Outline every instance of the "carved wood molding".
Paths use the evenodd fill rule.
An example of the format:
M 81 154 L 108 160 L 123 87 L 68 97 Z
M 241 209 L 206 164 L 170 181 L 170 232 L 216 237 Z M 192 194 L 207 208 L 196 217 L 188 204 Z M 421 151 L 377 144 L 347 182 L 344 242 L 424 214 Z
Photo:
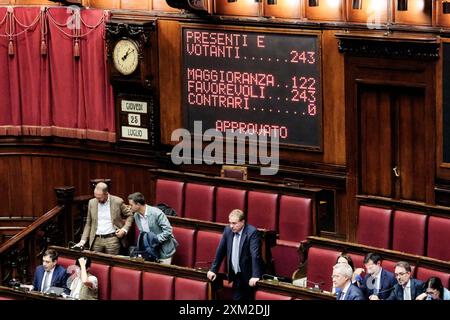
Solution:
M 385 33 L 368 33 L 364 34 L 360 33 L 337 33 L 336 36 L 339 40 L 338 45 L 339 52 L 347 55 L 374 58 L 403 58 L 423 60 L 434 60 L 439 59 L 439 52 L 440 44 L 436 37 L 432 36 L 416 35 L 406 35 L 408 34 L 397 35 L 387 32 Z
M 108 36 L 106 37 L 107 45 L 107 53 L 108 57 L 111 57 L 112 51 L 112 43 L 123 37 L 129 37 L 136 40 L 138 45 L 139 51 L 139 58 L 142 59 L 144 58 L 144 48 L 150 46 L 150 31 L 156 31 L 156 21 L 154 20 L 152 21 L 146 21 L 145 23 L 139 22 L 141 23 L 132 22 L 136 24 L 128 23 L 125 21 L 121 22 L 113 21 L 108 22 L 106 26 L 106 32 Z

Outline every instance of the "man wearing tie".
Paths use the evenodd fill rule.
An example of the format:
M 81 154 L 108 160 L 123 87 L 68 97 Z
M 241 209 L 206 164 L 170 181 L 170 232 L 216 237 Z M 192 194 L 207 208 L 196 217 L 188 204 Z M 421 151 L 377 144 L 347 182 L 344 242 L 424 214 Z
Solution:
M 333 271 L 332 275 L 333 287 L 341 289 L 337 296 L 337 300 L 365 300 L 363 292 L 356 285 L 352 284 L 352 279 L 353 271 L 350 265 L 342 263 L 338 263 L 333 267 Z
M 69 295 L 69 290 L 67 286 L 68 273 L 67 273 L 65 268 L 57 264 L 58 254 L 55 250 L 51 249 L 45 251 L 44 255 L 42 259 L 43 263 L 37 267 L 35 272 L 33 284 L 33 290 L 38 291 L 45 293 L 52 287 L 64 288 L 64 292 Z
M 261 256 L 261 245 L 259 235 L 257 229 L 253 226 L 246 224 L 244 213 L 238 209 L 234 209 L 229 216 L 229 226 L 225 227 L 221 240 L 217 249 L 215 258 L 210 269 L 207 274 L 208 279 L 212 281 L 216 280 L 216 274 L 225 256 L 227 257 L 228 275 L 228 280 L 232 282 L 233 300 L 253 300 L 253 288 L 263 273 L 263 264 Z

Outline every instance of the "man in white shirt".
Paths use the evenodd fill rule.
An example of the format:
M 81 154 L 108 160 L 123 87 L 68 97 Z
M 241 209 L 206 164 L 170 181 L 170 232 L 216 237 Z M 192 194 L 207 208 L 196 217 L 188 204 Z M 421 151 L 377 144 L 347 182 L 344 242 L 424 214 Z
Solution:
M 80 241 L 76 246 L 83 247 L 87 242 L 90 250 L 115 255 L 119 254 L 121 246 L 120 239 L 125 240 L 125 236 L 132 224 L 133 220 L 133 216 L 130 209 L 121 198 L 108 193 L 108 187 L 105 183 L 101 182 L 96 185 L 94 192 L 94 198 L 89 201 L 87 218 L 86 223 L 82 237 Z M 125 246 L 126 242 L 122 241 L 122 245 Z

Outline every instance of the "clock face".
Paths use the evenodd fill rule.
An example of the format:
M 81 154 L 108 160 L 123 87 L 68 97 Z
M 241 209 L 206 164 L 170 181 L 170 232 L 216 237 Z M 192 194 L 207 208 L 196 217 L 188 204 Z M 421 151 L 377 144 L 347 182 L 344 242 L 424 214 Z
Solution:
M 113 52 L 113 59 L 115 68 L 123 75 L 129 75 L 133 73 L 136 69 L 139 63 L 138 48 L 135 42 L 129 39 L 122 39 L 117 42 L 114 47 Z

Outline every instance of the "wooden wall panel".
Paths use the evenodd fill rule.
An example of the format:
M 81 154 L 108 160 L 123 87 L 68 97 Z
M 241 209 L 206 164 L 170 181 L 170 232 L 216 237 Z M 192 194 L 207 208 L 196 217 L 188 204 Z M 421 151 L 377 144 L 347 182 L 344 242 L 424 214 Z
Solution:
M 226 0 L 215 0 L 215 8 L 214 13 L 220 15 L 225 15 L 248 16 L 260 16 L 261 4 L 252 0 L 240 0 L 233 2 L 229 2 Z
M 302 16 L 301 6 L 302 2 L 299 0 L 277 0 L 275 5 L 268 5 L 267 1 L 263 1 L 263 8 L 264 16 L 267 17 L 283 18 L 292 19 L 300 19 Z
M 172 131 L 182 127 L 181 92 L 181 30 L 179 22 L 175 21 L 170 21 L 158 20 L 158 37 L 159 59 L 160 105 L 161 127 L 161 140 L 163 144 L 171 144 L 170 140 Z
M 150 0 L 142 0 L 138 1 L 132 0 L 121 0 L 121 9 L 141 10 L 151 10 L 152 5 L 151 4 L 152 1 Z
M 432 0 L 408 0 L 408 11 L 397 11 L 397 4 L 398 0 L 395 1 L 395 6 L 393 10 L 393 17 L 394 23 L 401 24 L 423 25 L 430 26 L 432 25 L 432 15 L 433 11 Z
M 121 0 L 89 0 L 89 6 L 92 8 L 111 9 L 120 9 Z
M 0 190 L 2 197 L 0 204 L 0 217 L 7 217 L 38 217 L 55 206 L 56 202 L 54 188 L 61 186 L 75 186 L 77 195 L 93 194 L 89 184 L 89 179 L 102 178 L 112 178 L 112 186 L 111 193 L 119 196 L 125 199 L 131 192 L 141 191 L 150 200 L 150 178 L 146 166 L 131 166 L 127 164 L 115 164 L 111 162 L 82 160 L 69 157 L 53 156 L 13 155 L 9 156 L 3 155 L 0 159 Z
M 347 16 L 347 20 L 350 22 L 364 23 L 371 24 L 385 24 L 388 19 L 388 6 L 389 0 L 362 0 L 362 9 L 353 9 L 352 5 L 352 1 L 346 1 Z
M 304 0 L 305 9 L 306 13 L 306 18 L 309 20 L 316 20 L 339 21 L 344 21 L 344 0 L 319 0 L 319 6 L 313 7 L 308 6 L 308 0 Z
M 162 11 L 167 12 L 177 12 L 181 10 L 179 10 L 175 8 L 170 7 L 165 0 L 153 0 L 152 3 L 152 10 Z

